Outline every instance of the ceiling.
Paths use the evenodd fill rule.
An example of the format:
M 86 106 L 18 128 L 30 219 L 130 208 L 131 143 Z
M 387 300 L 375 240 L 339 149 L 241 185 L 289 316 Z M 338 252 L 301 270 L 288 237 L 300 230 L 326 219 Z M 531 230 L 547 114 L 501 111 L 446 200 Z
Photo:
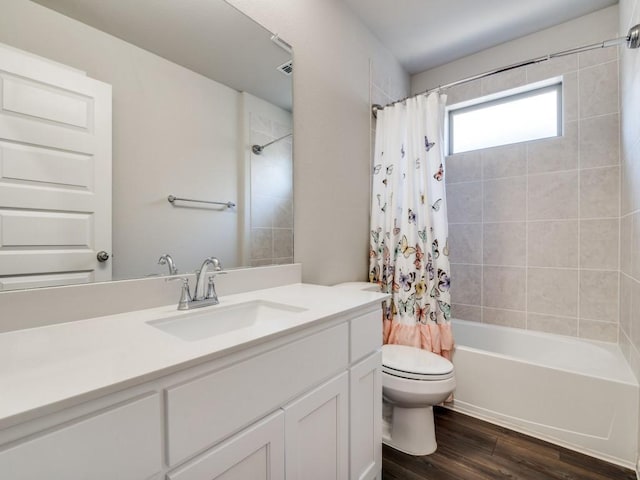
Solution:
M 618 0 L 401 0 L 345 0 L 360 19 L 393 54 L 410 74 L 418 73 L 494 46 L 570 20 L 617 3 Z
M 223 0 L 35 0 L 35 2 L 117 37 L 239 91 L 246 91 L 288 110 L 292 108 L 291 79 L 275 69 L 291 59 L 291 55 L 270 40 L 272 34 Z

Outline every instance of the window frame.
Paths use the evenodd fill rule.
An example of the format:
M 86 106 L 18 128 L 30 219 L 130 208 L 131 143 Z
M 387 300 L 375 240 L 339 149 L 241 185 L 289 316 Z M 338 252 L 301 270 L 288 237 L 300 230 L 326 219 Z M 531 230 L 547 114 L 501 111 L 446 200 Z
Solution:
M 483 149 L 491 148 L 547 138 L 553 138 L 563 136 L 563 121 L 564 117 L 563 106 L 563 77 L 555 77 L 544 81 L 528 84 L 522 87 L 517 88 L 504 91 L 494 94 L 484 96 L 471 100 L 454 104 L 446 107 L 446 117 L 445 133 L 447 140 L 446 144 L 448 155 L 460 154 Z M 556 91 L 557 106 L 556 135 L 541 137 L 489 146 L 458 152 L 453 152 L 454 140 L 453 120 L 456 115 L 527 98 L 551 91 Z

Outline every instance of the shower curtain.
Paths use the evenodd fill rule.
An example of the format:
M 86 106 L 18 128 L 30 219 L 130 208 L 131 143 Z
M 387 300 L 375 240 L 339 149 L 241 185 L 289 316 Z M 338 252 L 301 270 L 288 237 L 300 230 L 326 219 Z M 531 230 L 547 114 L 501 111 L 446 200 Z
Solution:
M 443 133 L 446 96 L 435 92 L 428 96 L 420 95 L 379 111 L 376 132 L 373 177 L 369 280 L 379 284 L 383 291 L 392 295 L 391 300 L 386 302 L 384 312 L 384 343 L 408 345 L 428 350 L 449 358 L 453 347 L 453 339 L 450 326 L 450 268 L 448 254 L 448 228 L 445 197 Z

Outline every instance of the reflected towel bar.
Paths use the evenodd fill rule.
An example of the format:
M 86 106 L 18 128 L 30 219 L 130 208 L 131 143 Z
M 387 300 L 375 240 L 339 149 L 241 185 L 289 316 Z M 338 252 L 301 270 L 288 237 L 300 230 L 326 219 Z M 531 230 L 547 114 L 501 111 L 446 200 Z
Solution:
M 236 206 L 236 204 L 230 201 L 228 202 L 224 202 L 210 201 L 193 199 L 177 197 L 173 195 L 169 195 L 167 198 L 168 202 L 172 204 L 176 201 L 192 202 L 209 204 L 222 205 L 226 206 L 228 208 L 232 208 Z

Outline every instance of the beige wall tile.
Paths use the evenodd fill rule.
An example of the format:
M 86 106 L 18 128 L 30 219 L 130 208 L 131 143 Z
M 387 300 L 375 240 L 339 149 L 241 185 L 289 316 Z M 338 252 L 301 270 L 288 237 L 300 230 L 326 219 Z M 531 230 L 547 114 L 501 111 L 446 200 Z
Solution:
M 514 266 L 524 266 L 526 258 L 526 227 L 524 222 L 509 222 L 505 223 L 485 223 L 483 227 L 483 262 L 487 265 Z
M 527 310 L 530 312 L 572 317 L 577 316 L 578 304 L 578 289 L 579 281 L 578 270 L 543 268 L 529 268 L 527 275 Z
M 483 209 L 484 222 L 519 221 L 524 221 L 526 217 L 526 177 L 513 177 L 505 179 L 489 180 L 484 182 Z
M 525 175 L 527 171 L 526 143 L 518 143 L 509 145 L 486 149 L 480 151 L 483 179 L 518 176 Z
M 617 114 L 606 115 L 584 119 L 580 121 L 580 162 L 581 168 L 615 165 L 619 165 L 619 159 L 620 155 L 619 148 L 619 115 Z
M 255 260 L 251 260 L 251 267 L 257 267 L 273 265 L 273 259 L 269 258 L 267 259 Z
M 618 328 L 617 323 L 613 323 L 601 322 L 593 320 L 579 319 L 579 337 L 594 340 L 613 343 L 617 342 Z
M 468 182 L 470 183 L 451 184 L 447 186 L 447 211 L 449 223 L 469 223 L 482 221 L 482 182 Z
M 537 64 L 531 65 L 526 67 L 527 77 L 527 82 L 534 82 L 558 76 L 578 70 L 578 56 L 575 54 L 562 57 L 554 58 Z
M 526 328 L 526 313 L 523 311 L 507 310 L 483 307 L 483 323 L 518 328 Z
M 452 303 L 468 305 L 481 305 L 482 271 L 482 267 L 478 265 L 467 265 L 451 264 L 451 286 L 450 290 Z
M 453 224 L 449 226 L 450 262 L 454 263 L 473 264 L 482 264 L 482 224 L 478 223 L 476 224 Z
M 495 267 L 485 266 L 483 269 L 483 306 L 496 308 L 517 310 L 524 311 L 526 303 L 526 269 L 519 267 Z
M 254 228 L 271 228 L 273 219 L 273 203 L 271 197 L 260 195 L 253 195 L 251 199 L 251 226 Z
M 618 86 L 617 61 L 607 63 L 579 70 L 579 91 L 580 113 L 581 118 L 618 112 Z
M 476 181 L 481 180 L 482 171 L 481 168 L 480 151 L 470 152 L 457 154 L 446 157 L 445 162 L 445 180 L 447 184 L 454 183 Z
M 618 270 L 618 250 L 619 222 L 617 218 L 612 219 L 594 220 L 582 220 L 580 223 L 580 268 L 594 269 Z
M 252 260 L 270 259 L 273 255 L 273 246 L 272 229 L 268 228 L 265 229 L 261 228 L 253 228 L 251 236 L 251 256 Z
M 273 224 L 274 228 L 293 228 L 293 200 L 290 198 L 281 198 L 275 197 L 272 199 L 273 203 Z
M 556 219 L 569 219 L 578 217 L 578 197 L 579 177 L 577 171 L 563 172 L 528 176 L 528 220 Z
M 578 54 L 579 66 L 581 69 L 599 64 L 606 63 L 611 61 L 617 59 L 618 48 L 600 48 L 593 50 L 589 51 Z
M 572 170 L 578 168 L 578 160 L 579 156 L 578 143 L 578 122 L 567 122 L 565 125 L 564 135 L 560 137 L 555 137 L 528 142 L 526 143 L 528 152 L 528 173 L 541 173 L 565 170 Z
M 563 75 L 563 85 L 564 121 L 569 122 L 577 120 L 579 117 L 579 100 L 578 77 L 578 73 L 576 72 Z
M 573 336 L 577 336 L 578 326 L 578 319 L 569 317 L 561 317 L 550 315 L 546 315 L 531 313 L 527 313 L 527 328 L 533 330 L 563 335 Z
M 286 257 L 282 258 L 275 258 L 273 263 L 276 265 L 282 265 L 294 263 L 294 261 L 293 257 Z
M 528 266 L 549 267 L 567 267 L 578 268 L 578 262 L 578 224 L 578 220 L 568 220 L 564 221 L 544 221 L 528 222 L 527 227 L 527 262 Z
M 486 95 L 514 88 L 526 84 L 526 70 L 521 68 L 504 72 L 481 79 L 481 85 L 482 95 Z
M 480 306 L 475 306 L 456 304 L 452 304 L 452 318 L 458 319 L 481 322 L 482 318 L 482 310 Z
M 588 218 L 618 217 L 619 209 L 619 167 L 605 167 L 585 170 L 580 171 L 580 218 Z
M 457 103 L 477 98 L 482 95 L 481 88 L 481 80 L 477 80 L 469 82 L 449 88 L 445 92 L 447 96 L 447 105 L 453 105 Z
M 626 215 L 620 218 L 620 270 L 626 274 L 631 276 L 632 268 L 632 247 L 633 225 L 633 215 Z
M 640 282 L 634 279 L 631 281 L 631 309 L 630 320 L 631 340 L 636 349 L 640 350 Z
M 273 229 L 273 242 L 274 258 L 293 257 L 293 229 Z
M 582 270 L 580 273 L 580 318 L 617 323 L 618 321 L 618 303 L 619 299 L 618 284 L 618 273 L 614 271 L 609 272 L 603 271 Z
M 627 336 L 631 338 L 631 319 L 632 297 L 632 289 L 634 280 L 624 274 L 620 274 L 620 288 L 619 303 L 620 315 L 619 320 L 620 326 Z
M 624 216 L 640 208 L 640 139 L 638 139 L 637 144 L 632 148 L 628 150 L 623 146 L 623 150 L 621 154 L 621 167 L 622 171 L 621 190 L 621 211 Z

